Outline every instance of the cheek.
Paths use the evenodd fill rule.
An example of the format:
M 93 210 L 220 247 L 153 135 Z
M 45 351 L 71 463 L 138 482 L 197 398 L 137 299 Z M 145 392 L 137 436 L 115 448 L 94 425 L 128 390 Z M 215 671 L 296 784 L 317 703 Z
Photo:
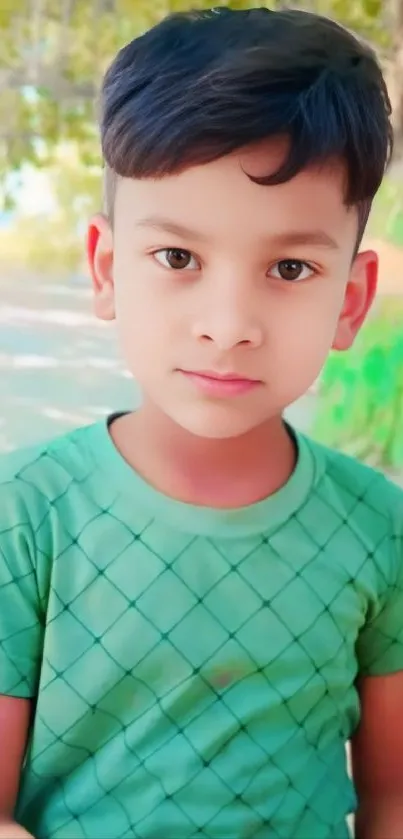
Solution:
M 318 279 L 318 282 L 305 289 L 301 289 L 301 296 L 294 301 L 294 305 L 290 309 L 288 319 L 288 332 L 295 331 L 299 339 L 303 334 L 308 345 L 325 343 L 333 338 L 343 306 L 345 290 L 345 282 L 332 280 Z
M 283 360 L 279 366 L 292 367 L 296 374 L 300 371 L 303 376 L 305 371 L 307 376 L 318 374 L 326 359 L 334 339 L 343 303 L 343 287 L 331 287 L 328 283 L 318 292 L 313 287 L 313 292 L 304 299 L 302 293 L 299 300 L 295 300 L 281 318 L 277 318 L 277 327 L 279 354 Z M 284 323 L 288 324 L 286 330 L 282 327 Z
M 166 302 L 161 294 L 155 293 L 155 284 L 147 283 L 147 278 L 143 278 L 141 283 L 134 281 L 129 283 L 127 279 L 121 281 L 121 277 L 115 277 L 115 300 L 116 324 L 118 339 L 125 362 L 132 374 L 141 382 L 144 372 L 154 368 L 158 357 L 163 358 L 166 354 L 166 348 L 171 345 L 172 319 L 169 315 Z

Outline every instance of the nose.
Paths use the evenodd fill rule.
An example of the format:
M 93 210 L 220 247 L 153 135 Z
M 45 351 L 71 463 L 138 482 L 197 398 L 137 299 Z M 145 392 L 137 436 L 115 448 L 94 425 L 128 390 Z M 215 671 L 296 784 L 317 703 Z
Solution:
M 257 348 L 263 343 L 264 335 L 263 323 L 253 294 L 236 288 L 236 282 L 227 284 L 226 288 L 216 289 L 214 294 L 208 295 L 208 300 L 199 306 L 199 311 L 194 323 L 194 334 L 199 342 L 212 342 L 219 351 L 228 351 L 238 346 Z

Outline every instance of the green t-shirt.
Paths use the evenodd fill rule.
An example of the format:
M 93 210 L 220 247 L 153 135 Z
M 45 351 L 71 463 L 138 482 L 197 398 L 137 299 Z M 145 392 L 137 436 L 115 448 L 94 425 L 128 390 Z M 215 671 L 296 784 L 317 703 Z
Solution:
M 225 839 L 342 839 L 349 835 L 345 817 L 355 806 L 354 791 L 346 770 L 345 744 L 357 725 L 360 709 L 354 684 L 358 673 L 383 674 L 403 669 L 402 493 L 385 478 L 353 461 L 297 436 L 299 455 L 294 475 L 279 493 L 250 507 L 228 511 L 196 508 L 165 497 L 146 484 L 117 453 L 104 423 L 76 431 L 43 447 L 4 456 L 0 465 L 0 693 L 36 699 L 16 817 L 39 839 L 181 839 L 199 837 Z

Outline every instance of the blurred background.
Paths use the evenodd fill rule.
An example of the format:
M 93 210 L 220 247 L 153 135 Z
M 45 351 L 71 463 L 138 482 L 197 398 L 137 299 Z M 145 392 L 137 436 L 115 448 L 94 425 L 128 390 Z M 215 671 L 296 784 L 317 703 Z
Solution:
M 1 0 L 0 17 L 0 452 L 48 438 L 78 424 L 94 421 L 113 409 L 129 408 L 136 398 L 133 385 L 118 357 L 113 328 L 94 320 L 84 258 L 85 229 L 89 215 L 101 206 L 101 164 L 96 123 L 96 94 L 103 73 L 118 48 L 172 11 L 212 6 L 212 1 L 197 0 Z M 347 354 L 331 356 L 322 376 L 310 393 L 288 411 L 292 420 L 319 440 L 349 452 L 401 479 L 403 468 L 403 0 L 306 0 L 300 3 L 239 1 L 215 3 L 240 8 L 266 5 L 271 8 L 300 7 L 332 16 L 370 41 L 379 53 L 388 81 L 394 112 L 396 147 L 394 163 L 376 200 L 365 243 L 378 249 L 382 263 L 378 303 L 354 348 Z

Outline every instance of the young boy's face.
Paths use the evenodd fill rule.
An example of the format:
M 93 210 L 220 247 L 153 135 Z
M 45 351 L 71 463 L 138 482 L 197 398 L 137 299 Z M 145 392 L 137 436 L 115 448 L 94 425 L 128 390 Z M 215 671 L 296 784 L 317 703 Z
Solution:
M 89 251 L 96 292 L 96 312 L 103 319 L 116 319 L 125 361 L 147 398 L 178 424 L 199 436 L 221 438 L 242 435 L 275 416 L 304 393 L 318 376 L 330 348 L 348 349 L 364 319 L 375 292 L 377 261 L 373 252 L 362 253 L 352 262 L 358 230 L 357 211 L 347 209 L 343 201 L 344 175 L 341 165 L 307 170 L 283 185 L 266 187 L 252 182 L 245 173 L 260 177 L 277 168 L 287 148 L 281 141 L 268 143 L 156 180 L 119 180 L 117 190 L 112 233 L 106 220 L 97 216 L 90 230 Z

